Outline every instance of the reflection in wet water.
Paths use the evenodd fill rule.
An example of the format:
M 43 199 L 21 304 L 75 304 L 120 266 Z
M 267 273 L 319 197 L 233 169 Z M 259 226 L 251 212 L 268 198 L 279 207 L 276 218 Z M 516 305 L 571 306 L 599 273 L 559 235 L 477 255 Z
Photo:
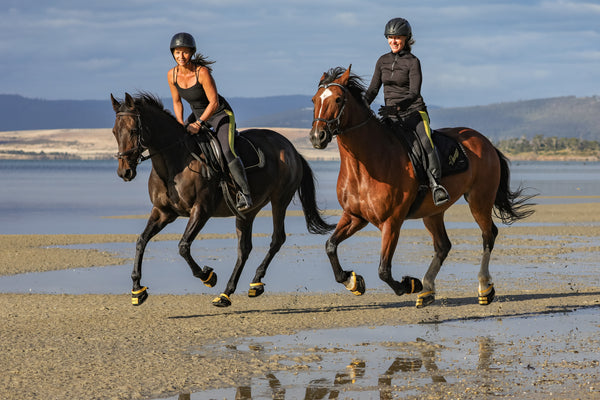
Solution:
M 248 356 L 277 361 L 277 367 L 259 376 L 242 378 L 238 386 L 176 396 L 167 399 L 322 399 L 360 398 L 379 399 L 439 397 L 439 393 L 463 393 L 467 390 L 474 391 L 487 397 L 505 396 L 519 398 L 522 394 L 536 392 L 540 386 L 548 393 L 568 381 L 589 385 L 590 396 L 600 396 L 600 382 L 598 376 L 600 349 L 597 328 L 600 323 L 600 315 L 596 306 L 573 312 L 515 318 L 494 319 L 479 321 L 454 321 L 437 324 L 394 326 L 310 331 L 288 336 L 234 339 L 198 349 L 198 353 L 217 351 L 231 357 Z M 511 382 L 515 385 L 497 385 L 498 380 Z

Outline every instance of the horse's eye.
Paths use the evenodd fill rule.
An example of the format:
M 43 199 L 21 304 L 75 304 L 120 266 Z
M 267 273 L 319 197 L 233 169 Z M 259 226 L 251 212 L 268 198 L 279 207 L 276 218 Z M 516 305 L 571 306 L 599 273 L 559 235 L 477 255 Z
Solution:
M 336 103 L 338 104 L 342 102 L 342 98 L 341 97 L 337 97 L 339 98 L 336 98 Z

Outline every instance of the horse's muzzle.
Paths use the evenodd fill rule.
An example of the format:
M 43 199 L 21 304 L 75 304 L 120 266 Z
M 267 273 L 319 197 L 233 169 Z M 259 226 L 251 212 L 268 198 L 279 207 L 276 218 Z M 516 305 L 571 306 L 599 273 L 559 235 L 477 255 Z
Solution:
M 314 148 L 319 149 L 325 149 L 329 143 L 332 139 L 333 135 L 331 133 L 328 129 L 318 128 L 312 128 L 310 134 L 310 140 Z
M 117 169 L 117 173 L 120 178 L 127 182 L 132 180 L 136 177 L 137 173 L 137 172 L 135 167 L 131 167 L 129 163 L 123 162 L 123 160 L 119 160 L 119 165 Z
M 127 182 L 132 180 L 134 179 L 136 175 L 136 171 L 131 169 L 126 169 L 122 170 L 120 168 L 117 172 L 119 177 L 120 177 L 125 181 Z

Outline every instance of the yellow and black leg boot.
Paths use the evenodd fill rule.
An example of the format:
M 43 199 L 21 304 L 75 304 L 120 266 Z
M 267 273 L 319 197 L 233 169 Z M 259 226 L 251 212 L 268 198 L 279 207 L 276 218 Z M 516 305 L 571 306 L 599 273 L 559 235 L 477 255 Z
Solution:
M 242 160 L 238 157 L 231 161 L 228 165 L 228 167 L 234 180 L 236 184 L 240 190 L 237 195 L 236 204 L 236 208 L 240 211 L 244 211 L 250 208 L 253 204 L 250 192 L 250 190 Z

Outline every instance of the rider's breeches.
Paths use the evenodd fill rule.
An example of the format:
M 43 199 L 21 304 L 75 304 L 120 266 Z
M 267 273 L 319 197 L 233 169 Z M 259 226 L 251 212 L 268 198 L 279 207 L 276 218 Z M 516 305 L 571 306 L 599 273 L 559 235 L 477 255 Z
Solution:
M 235 131 L 236 127 L 234 113 L 228 110 L 224 110 L 215 114 L 210 118 L 206 122 L 213 128 L 220 145 L 223 155 L 227 163 L 229 163 L 238 157 L 234 149 Z M 196 120 L 192 113 L 188 121 L 190 123 Z

